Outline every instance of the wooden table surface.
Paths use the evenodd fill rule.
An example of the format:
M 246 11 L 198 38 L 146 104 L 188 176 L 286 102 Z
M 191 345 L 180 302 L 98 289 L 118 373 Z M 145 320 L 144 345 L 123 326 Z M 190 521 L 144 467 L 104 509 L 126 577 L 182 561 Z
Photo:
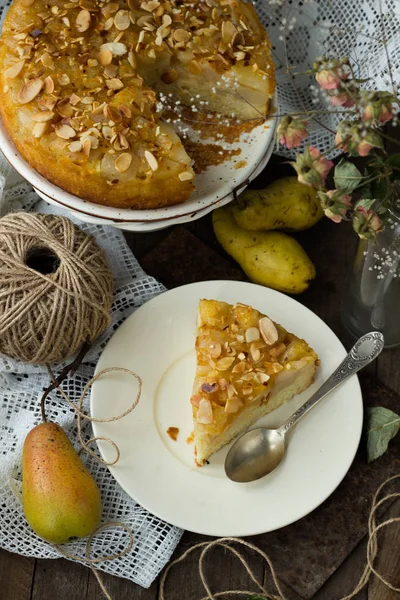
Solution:
M 55 560 L 37 560 L 0 551 L 0 600 L 101 600 L 103 596 L 94 576 L 89 569 L 63 559 Z M 320 316 L 334 330 L 348 347 L 350 341 L 340 322 L 340 299 L 354 254 L 356 237 L 347 224 L 338 226 L 325 220 L 311 230 L 300 235 L 300 240 L 316 265 L 318 276 L 308 292 L 297 298 Z M 352 591 L 364 568 L 367 542 L 363 540 L 313 598 L 317 600 L 338 600 Z M 249 589 L 248 578 L 235 559 L 221 550 L 216 550 L 210 559 L 209 578 L 213 589 Z M 167 600 L 198 600 L 205 595 L 200 583 L 197 570 L 197 557 L 192 556 L 186 564 L 173 570 L 169 579 Z M 381 547 L 378 564 L 395 585 L 400 586 L 400 523 L 382 534 L 380 541 Z M 113 600 L 157 600 L 159 579 L 147 591 L 126 580 L 104 575 L 103 578 Z M 382 383 L 400 393 L 400 348 L 385 351 L 380 357 L 374 373 Z M 170 229 L 159 232 L 142 234 L 127 234 L 128 242 L 139 260 L 158 245 L 170 233 Z M 211 248 L 222 254 L 213 235 L 210 218 L 205 218 L 179 229 L 189 231 L 201 239 Z M 374 579 L 357 597 L 361 600 L 394 600 L 400 596 Z M 192 544 L 206 538 L 186 532 L 174 556 L 179 555 Z M 251 564 L 264 579 L 267 575 L 263 566 L 254 556 L 249 556 Z M 180 273 L 182 283 L 193 280 L 193 273 Z M 399 505 L 393 505 L 388 514 L 399 514 Z M 290 591 L 290 598 L 300 600 L 300 596 Z M 294 554 L 297 548 L 290 548 Z M 207 279 L 206 274 L 202 274 L 203 279 Z

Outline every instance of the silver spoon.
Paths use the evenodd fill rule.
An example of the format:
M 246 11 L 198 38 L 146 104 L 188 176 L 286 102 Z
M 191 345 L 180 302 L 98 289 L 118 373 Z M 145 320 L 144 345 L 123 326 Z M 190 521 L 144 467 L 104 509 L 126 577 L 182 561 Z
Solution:
M 232 481 L 244 483 L 257 480 L 272 472 L 280 463 L 284 456 L 286 448 L 285 436 L 288 432 L 304 415 L 333 390 L 354 374 L 362 369 L 376 358 L 382 350 L 384 345 L 384 336 L 379 332 L 372 332 L 363 336 L 358 340 L 344 360 L 334 372 L 313 395 L 308 401 L 304 404 L 282 425 L 277 429 L 257 428 L 242 435 L 233 445 L 229 451 L 225 461 L 225 473 Z

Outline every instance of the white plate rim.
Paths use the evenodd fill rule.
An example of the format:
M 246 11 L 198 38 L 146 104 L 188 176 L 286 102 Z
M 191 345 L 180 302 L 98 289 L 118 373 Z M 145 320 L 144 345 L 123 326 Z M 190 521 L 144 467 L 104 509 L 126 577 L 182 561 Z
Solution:
M 354 432 L 353 446 L 352 451 L 348 453 L 347 463 L 345 468 L 326 494 L 313 503 L 304 511 L 291 520 L 282 522 L 271 528 L 266 529 L 262 526 L 257 526 L 251 529 L 237 527 L 234 532 L 212 528 L 191 526 L 178 520 L 172 520 L 155 506 L 149 506 L 148 502 L 144 502 L 139 498 L 132 495 L 113 467 L 109 467 L 110 472 L 126 493 L 142 506 L 161 519 L 175 526 L 200 534 L 222 537 L 226 536 L 243 537 L 261 534 L 276 530 L 291 524 L 304 517 L 321 505 L 333 493 L 343 480 L 352 464 L 358 448 L 362 432 L 363 420 L 363 404 L 361 390 L 356 374 L 348 383 L 353 380 L 357 394 L 353 392 L 353 396 L 357 395 L 358 411 L 358 430 Z M 322 319 L 305 306 L 300 303 L 293 298 L 271 289 L 247 282 L 216 280 L 204 282 L 197 282 L 169 290 L 150 300 L 136 310 L 121 326 L 122 328 L 128 320 L 135 318 L 134 315 L 141 314 L 151 302 L 156 304 L 162 296 L 179 293 L 186 288 L 200 288 L 207 284 L 245 286 L 265 290 L 270 294 L 278 299 L 282 297 L 293 302 L 297 305 L 317 323 L 329 331 L 342 351 L 342 356 L 339 361 L 346 355 L 346 350 L 336 335 Z M 94 399 L 96 383 L 91 390 L 90 405 L 90 414 L 93 416 L 95 404 Z M 101 359 L 107 349 L 106 345 L 96 367 L 96 373 L 106 365 L 101 365 Z M 98 431 L 98 424 L 94 422 L 93 427 L 94 435 L 105 435 Z M 101 456 L 106 459 L 107 452 L 103 452 L 103 448 L 98 444 Z M 198 297 L 206 297 L 203 293 L 199 293 Z

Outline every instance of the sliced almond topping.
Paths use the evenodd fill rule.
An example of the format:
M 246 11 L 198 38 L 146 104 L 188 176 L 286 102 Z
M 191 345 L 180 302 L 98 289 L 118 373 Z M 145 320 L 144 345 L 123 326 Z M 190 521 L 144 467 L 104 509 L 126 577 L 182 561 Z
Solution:
M 119 111 L 123 117 L 130 118 L 131 118 L 132 114 L 132 112 L 130 108 L 128 106 L 124 105 L 120 105 L 119 107 Z
M 264 373 L 260 372 L 257 374 L 260 381 L 263 385 L 267 383 L 270 379 L 270 376 Z
M 116 77 L 118 73 L 118 66 L 113 64 L 108 64 L 110 65 L 106 65 L 104 69 L 104 73 L 107 77 L 111 79 Z
M 120 155 L 119 155 L 115 162 L 115 168 L 121 173 L 122 173 L 128 170 L 131 164 L 132 160 L 132 155 L 129 153 L 124 153 Z
M 57 104 L 57 111 L 61 116 L 66 117 L 71 117 L 74 113 L 73 109 L 71 105 L 68 100 L 69 99 L 64 99 Z
M 269 350 L 269 352 L 270 356 L 274 358 L 278 356 L 283 352 L 286 350 L 286 346 L 284 343 L 280 343 L 278 344 Z
M 114 19 L 111 17 L 109 17 L 105 22 L 103 26 L 103 29 L 106 30 L 106 31 L 111 29 L 114 23 Z
M 44 83 L 44 89 L 47 94 L 52 94 L 54 90 L 54 82 L 51 76 L 49 76 L 45 78 Z
M 234 374 L 239 373 L 243 373 L 246 369 L 246 363 L 244 361 L 237 363 L 232 369 L 232 373 Z
M 220 359 L 216 362 L 216 367 L 218 371 L 224 371 L 230 368 L 235 359 L 234 357 L 224 357 Z
M 173 34 L 174 39 L 178 42 L 188 42 L 191 38 L 191 33 L 188 31 L 184 29 L 176 29 Z
M 43 87 L 44 83 L 41 78 L 36 78 L 28 81 L 20 90 L 18 94 L 18 102 L 21 104 L 25 104 L 30 102 L 39 94 Z
M 128 11 L 124 10 L 119 10 L 116 14 L 114 18 L 114 24 L 117 30 L 122 31 L 123 31 L 129 28 L 130 24 L 130 20 Z
M 123 88 L 125 86 L 124 85 L 121 80 L 117 78 L 106 80 L 106 87 L 112 90 L 119 90 Z
M 76 18 L 75 24 L 77 29 L 80 33 L 82 33 L 88 30 L 90 26 L 91 20 L 91 16 L 89 11 L 87 10 L 81 10 L 78 14 Z
M 278 339 L 278 332 L 273 322 L 268 317 L 264 317 L 259 320 L 259 327 L 261 335 L 264 341 L 268 345 L 273 345 Z
M 245 354 L 242 352 L 241 351 L 238 355 L 238 359 L 242 361 L 246 359 L 246 354 Z
M 87 63 L 89 67 L 96 67 L 98 64 L 98 60 L 94 59 L 88 59 Z
M 160 5 L 160 2 L 157 0 L 150 0 L 146 1 L 142 1 L 141 4 L 141 8 L 146 11 L 151 12 L 155 11 Z
M 25 64 L 25 60 L 15 63 L 7 68 L 4 72 L 5 77 L 9 79 L 13 79 L 17 77 L 21 72 Z
M 80 152 L 82 149 L 82 143 L 79 141 L 74 141 L 68 145 L 68 150 L 69 148 L 70 152 L 75 153 Z
M 65 86 L 70 84 L 70 79 L 68 75 L 64 73 L 59 75 L 58 76 L 58 80 L 61 86 Z
M 127 48 L 125 44 L 120 42 L 111 42 L 102 45 L 100 51 L 105 50 L 109 50 L 112 54 L 114 56 L 122 56 L 127 53 Z
M 130 65 L 134 68 L 137 66 L 137 62 L 134 54 L 133 51 L 130 51 L 128 54 L 128 61 Z
M 203 424 L 211 424 L 213 421 L 213 415 L 212 406 L 210 401 L 205 399 L 200 399 L 198 411 L 196 417 L 197 422 Z
M 153 171 L 156 171 L 158 168 L 159 167 L 158 162 L 156 158 L 153 153 L 147 150 L 144 153 L 146 159 L 150 167 Z
M 45 132 L 48 126 L 48 122 L 37 122 L 33 128 L 32 133 L 35 138 L 40 138 Z
M 43 123 L 51 120 L 54 116 L 54 112 L 48 111 L 42 111 L 32 115 L 32 120 L 36 122 L 40 122 Z
M 209 355 L 214 358 L 218 358 L 221 354 L 222 350 L 221 344 L 218 342 L 213 342 L 213 343 L 209 345 L 208 350 Z
M 111 50 L 103 48 L 100 51 L 98 58 L 100 65 L 105 66 L 110 65 L 112 61 L 113 57 Z
M 40 59 L 43 65 L 44 66 L 52 70 L 56 67 L 54 67 L 54 62 L 52 58 L 49 53 L 45 52 L 41 55 Z
M 225 378 L 222 378 L 218 380 L 218 384 L 220 389 L 223 390 L 227 389 L 228 385 L 228 383 Z
M 260 339 L 260 332 L 258 328 L 256 327 L 251 327 L 246 330 L 245 335 L 246 342 L 249 343 L 256 341 Z
M 242 394 L 246 396 L 252 394 L 253 390 L 252 386 L 248 384 L 242 387 Z
M 224 21 L 222 24 L 221 29 L 221 33 L 223 42 L 227 44 L 230 44 L 234 37 L 237 32 L 237 30 L 233 23 L 229 21 Z
M 60 124 L 62 125 L 57 126 L 55 130 L 57 136 L 63 139 L 68 139 L 73 138 L 76 134 L 75 130 L 71 127 L 70 126 L 65 124 Z
M 261 358 L 261 353 L 259 349 L 256 344 L 252 343 L 250 347 L 250 353 L 252 358 L 254 362 L 258 362 Z
M 74 93 L 69 97 L 69 101 L 72 106 L 74 106 L 78 104 L 81 100 L 81 98 L 77 95 Z
M 179 174 L 179 178 L 182 182 L 192 180 L 194 176 L 193 173 L 189 172 L 190 171 L 185 171 Z
M 243 401 L 239 398 L 237 396 L 233 396 L 230 398 L 228 398 L 224 409 L 226 414 L 233 414 L 239 411 L 239 409 L 243 407 Z

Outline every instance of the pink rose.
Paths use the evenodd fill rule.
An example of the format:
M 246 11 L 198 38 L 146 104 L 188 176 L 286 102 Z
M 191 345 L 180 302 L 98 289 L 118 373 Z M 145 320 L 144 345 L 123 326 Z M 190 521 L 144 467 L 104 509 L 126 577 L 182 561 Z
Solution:
M 361 239 L 375 239 L 377 234 L 383 229 L 383 224 L 381 219 L 377 213 L 372 209 L 369 210 L 362 206 L 357 206 L 353 215 L 353 227 Z
M 324 69 L 316 73 L 316 79 L 322 89 L 327 90 L 331 90 L 339 88 L 341 83 L 341 80 L 335 71 L 331 70 Z
M 329 171 L 333 168 L 334 164 L 333 162 L 321 156 L 320 151 L 316 148 L 310 145 L 309 149 L 309 153 L 313 160 L 313 166 L 318 172 L 321 175 L 322 185 L 325 185 L 325 181 Z
M 309 133 L 307 129 L 308 122 L 299 118 L 293 118 L 286 115 L 281 121 L 278 128 L 278 135 L 280 143 L 290 149 L 297 147 L 301 144 L 302 140 L 308 137 Z
M 334 189 L 326 192 L 319 192 L 319 197 L 321 202 L 321 206 L 326 216 L 336 223 L 340 223 L 342 219 L 346 217 L 348 209 L 352 208 L 351 196 L 342 193 Z

